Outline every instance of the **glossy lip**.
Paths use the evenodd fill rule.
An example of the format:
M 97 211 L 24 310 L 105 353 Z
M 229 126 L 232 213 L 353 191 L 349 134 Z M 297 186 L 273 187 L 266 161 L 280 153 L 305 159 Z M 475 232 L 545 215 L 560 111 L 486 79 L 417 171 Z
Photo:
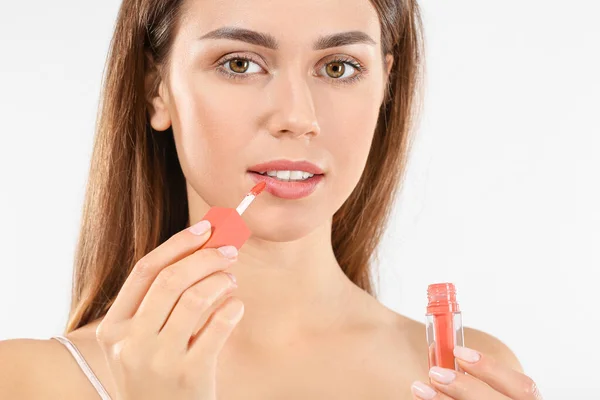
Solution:
M 324 171 L 316 165 L 308 161 L 303 160 L 301 161 L 293 161 L 282 159 L 278 160 L 274 160 L 267 162 L 255 165 L 247 169 L 252 172 L 264 173 L 268 171 L 282 171 L 286 170 L 293 171 L 303 171 L 308 172 L 312 174 L 319 175 L 323 175 Z
M 316 190 L 320 182 L 324 179 L 324 175 L 315 175 L 303 181 L 289 182 L 279 180 L 275 178 L 255 172 L 249 171 L 248 173 L 253 181 L 257 183 L 263 181 L 266 183 L 265 191 L 277 197 L 288 199 L 299 199 L 310 195 Z

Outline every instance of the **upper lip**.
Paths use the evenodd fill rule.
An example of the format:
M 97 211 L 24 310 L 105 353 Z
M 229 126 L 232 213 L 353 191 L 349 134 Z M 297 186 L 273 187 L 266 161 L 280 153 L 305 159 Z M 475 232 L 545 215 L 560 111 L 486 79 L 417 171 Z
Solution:
M 293 161 L 282 159 L 260 163 L 249 168 L 249 171 L 261 173 L 261 174 L 270 171 L 283 171 L 287 170 L 292 171 L 304 171 L 315 175 L 324 173 L 322 169 L 316 165 L 308 161 L 303 160 L 301 161 Z

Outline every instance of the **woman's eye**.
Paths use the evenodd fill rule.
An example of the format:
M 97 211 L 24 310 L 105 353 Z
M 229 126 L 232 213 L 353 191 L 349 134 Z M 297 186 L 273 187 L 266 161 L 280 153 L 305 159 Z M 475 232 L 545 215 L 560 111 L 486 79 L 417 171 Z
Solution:
M 361 65 L 350 60 L 339 59 L 330 61 L 323 66 L 320 71 L 322 75 L 334 81 L 349 83 L 361 78 L 363 74 L 363 69 Z M 240 79 L 244 79 L 262 70 L 261 65 L 248 58 L 239 56 L 227 59 L 221 62 L 217 70 L 229 78 Z
M 342 80 L 353 76 L 353 73 L 357 68 L 350 63 L 351 62 L 337 61 L 326 63 L 323 68 L 328 76 L 334 79 L 338 79 Z M 346 74 L 347 71 L 350 74 Z
M 258 64 L 248 59 L 240 58 L 235 58 L 226 61 L 221 65 L 229 66 L 229 71 L 236 74 L 244 74 L 247 72 L 253 73 L 258 72 L 262 69 Z M 257 67 L 254 69 L 250 68 L 251 63 Z

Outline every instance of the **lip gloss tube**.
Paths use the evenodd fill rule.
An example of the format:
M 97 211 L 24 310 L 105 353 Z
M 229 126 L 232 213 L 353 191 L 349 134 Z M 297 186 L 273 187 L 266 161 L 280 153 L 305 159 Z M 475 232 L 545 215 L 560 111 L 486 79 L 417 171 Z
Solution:
M 462 372 L 462 371 L 455 359 L 453 352 L 455 346 L 464 346 L 464 338 L 462 320 L 462 315 L 456 300 L 456 289 L 453 283 L 438 283 L 429 285 L 427 290 L 428 302 L 426 317 L 426 334 L 429 352 L 429 368 L 434 366 L 451 369 Z

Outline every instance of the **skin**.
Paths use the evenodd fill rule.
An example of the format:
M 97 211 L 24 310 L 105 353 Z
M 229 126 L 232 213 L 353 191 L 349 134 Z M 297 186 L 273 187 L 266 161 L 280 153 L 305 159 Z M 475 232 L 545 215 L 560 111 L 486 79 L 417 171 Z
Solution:
M 172 125 L 182 170 L 186 176 L 191 224 L 199 221 L 212 205 L 235 207 L 254 184 L 246 170 L 257 163 L 279 158 L 306 159 L 319 165 L 325 172 L 325 180 L 311 196 L 298 200 L 280 199 L 268 193 L 261 194 L 243 216 L 253 234 L 230 271 L 237 277 L 239 287 L 235 295 L 244 301 L 246 313 L 235 334 L 259 346 L 292 341 L 299 330 L 322 329 L 348 310 L 347 300 L 356 293 L 335 259 L 330 239 L 332 216 L 349 196 L 359 180 L 366 162 L 384 92 L 385 76 L 379 45 L 359 44 L 314 52 L 311 45 L 318 35 L 361 29 L 378 42 L 380 30 L 377 14 L 367 1 L 357 0 L 350 4 L 345 1 L 280 2 L 280 1 L 192 1 L 174 44 L 168 78 L 161 83 L 158 96 L 152 99 L 151 125 L 160 132 Z M 242 20 L 244 28 L 271 33 L 281 44 L 277 52 L 254 45 L 232 40 L 196 40 L 203 35 L 220 27 L 233 25 Z M 325 63 L 337 54 L 354 57 L 370 70 L 356 83 L 343 85 L 323 72 Z M 229 53 L 255 58 L 245 79 L 234 81 L 215 71 L 215 65 Z M 313 20 L 312 24 L 293 24 L 298 21 Z M 356 74 L 349 68 L 344 77 Z
M 148 98 L 152 126 L 159 134 L 172 125 L 182 169 L 186 177 L 191 225 L 199 221 L 212 205 L 234 208 L 254 184 L 246 172 L 253 164 L 279 158 L 311 160 L 325 170 L 325 178 L 314 194 L 300 200 L 284 200 L 263 192 L 243 216 L 253 234 L 227 271 L 235 275 L 238 286 L 231 293 L 243 306 L 243 315 L 219 351 L 216 385 L 220 399 L 304 399 L 308 398 L 381 399 L 412 399 L 411 385 L 415 380 L 429 381 L 424 325 L 396 313 L 354 285 L 342 272 L 333 254 L 331 242 L 331 218 L 355 188 L 365 165 L 392 60 L 381 56 L 379 19 L 374 8 L 366 0 L 343 0 L 287 2 L 269 0 L 237 1 L 190 0 L 176 35 L 170 59 L 156 96 Z M 22 339 L 0 342 L 0 359 L 12 361 L 0 365 L 0 397 L 38 398 L 51 394 L 56 398 L 95 398 L 96 393 L 64 347 L 55 341 Z M 472 329 L 465 329 L 465 341 L 486 355 L 481 362 L 472 365 L 488 367 L 488 375 L 504 370 L 501 386 L 522 388 L 521 366 L 510 350 L 494 337 Z M 97 337 L 102 318 L 66 335 L 75 343 L 113 398 L 117 396 L 116 384 Z M 228 39 L 197 39 L 207 33 L 222 26 L 236 26 L 272 34 L 280 44 L 277 50 Z M 375 40 L 375 45 L 361 43 L 314 51 L 312 45 L 319 35 L 361 30 Z M 217 63 L 233 55 L 252 58 L 244 79 L 229 79 L 218 71 Z M 482 388 L 480 379 L 462 377 L 456 381 L 464 387 L 476 381 L 481 385 L 470 394 L 449 391 L 450 385 L 435 388 L 456 399 L 491 398 L 492 388 Z M 331 77 L 324 67 L 338 55 L 365 66 L 363 73 L 346 64 L 343 77 Z M 361 73 L 361 79 L 347 84 L 335 81 Z M 219 68 L 235 74 L 231 62 Z M 156 275 L 165 265 L 156 265 Z M 498 360 L 492 368 L 489 360 Z

